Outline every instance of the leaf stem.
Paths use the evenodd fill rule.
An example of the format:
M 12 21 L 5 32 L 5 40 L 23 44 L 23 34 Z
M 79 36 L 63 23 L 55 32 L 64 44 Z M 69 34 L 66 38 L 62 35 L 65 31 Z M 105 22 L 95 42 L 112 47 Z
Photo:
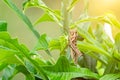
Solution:
M 68 0 L 63 0 L 62 3 L 62 10 L 63 22 L 63 30 L 64 34 L 68 34 L 69 26 L 69 13 L 67 9 L 68 9 L 68 6 L 70 1 Z

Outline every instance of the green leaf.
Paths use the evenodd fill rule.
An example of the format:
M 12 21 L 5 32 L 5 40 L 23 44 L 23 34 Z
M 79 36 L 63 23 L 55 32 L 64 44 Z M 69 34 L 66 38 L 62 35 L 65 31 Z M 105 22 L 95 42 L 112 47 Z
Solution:
M 33 59 L 40 65 L 47 65 L 47 63 L 45 59 L 37 53 L 30 56 L 33 56 Z
M 24 63 L 24 59 L 28 59 L 26 60 L 30 61 L 30 63 L 36 68 L 34 69 L 38 69 L 37 70 L 40 74 L 43 79 L 47 79 L 47 76 L 45 75 L 43 70 L 39 64 L 38 66 L 38 63 L 31 58 L 30 51 L 23 45 L 19 44 L 17 40 L 15 39 L 11 39 L 11 37 L 7 34 L 9 33 L 1 32 L 0 33 L 0 40 L 2 40 L 8 43 L 9 44 L 4 44 L 4 42 L 0 42 L 1 45 L 6 47 L 6 46 L 11 50 L 12 49 L 16 51 L 18 51 L 14 54 L 12 51 L 9 55 L 7 52 L 7 50 L 5 50 L 2 48 L 0 48 L 0 49 L 5 51 L 5 52 L 1 51 L 0 52 L 0 53 L 4 52 L 2 53 L 6 55 L 5 56 L 10 55 L 16 55 L 15 58 L 16 56 L 18 61 L 19 60 L 23 65 Z M 5 59 L 10 58 L 12 57 L 8 57 Z M 4 35 L 7 37 L 2 36 Z M 4 53 L 6 52 L 6 54 Z
M 75 3 L 76 4 L 81 0 L 72 0 L 70 6 L 68 8 L 68 12 L 73 11 L 71 10 L 75 7 Z
M 38 42 L 35 48 L 35 50 L 47 50 L 48 48 L 48 43 L 46 34 L 42 34 L 44 35 L 40 35 L 42 36 L 40 37 Z
M 10 64 L 10 63 L 17 63 L 17 64 L 21 64 L 21 63 L 16 56 L 17 53 L 19 53 L 19 51 L 17 50 L 17 48 L 10 43 L 8 41 L 10 41 L 10 37 L 7 32 L 0 32 L 0 62 L 9 63 Z M 16 42 L 15 40 L 12 40 L 14 43 Z M 9 40 L 7 41 L 7 40 Z
M 0 62 L 9 63 L 9 64 L 12 63 L 16 63 L 20 64 L 20 63 L 16 56 L 15 57 L 16 52 L 17 54 L 18 52 L 11 50 L 7 50 L 6 48 L 4 49 L 0 48 Z
M 38 73 L 37 72 L 33 65 L 28 61 L 25 62 L 26 67 L 30 73 L 34 74 Z
M 81 19 L 80 19 L 76 21 L 72 24 L 70 26 L 71 28 L 76 26 L 74 25 L 77 25 L 81 23 L 88 22 L 100 21 L 104 21 L 103 18 L 105 17 L 101 16 L 97 16 L 99 17 L 88 17 Z
M 60 48 L 60 44 L 59 39 L 54 39 L 49 42 L 49 46 L 50 50 L 52 50 L 56 49 L 60 50 L 61 46 Z
M 25 65 L 27 69 L 30 73 L 32 75 L 33 73 L 34 77 L 36 77 L 42 79 L 42 78 L 39 74 L 39 73 L 34 66 L 35 65 L 32 65 L 28 60 L 27 62 L 26 60 Z M 35 78 L 35 80 L 36 80 L 36 79 Z
M 18 71 L 18 73 L 22 72 L 25 76 L 26 78 L 26 80 L 35 80 L 35 79 L 34 75 L 29 72 L 26 68 L 26 67 L 22 65 L 19 65 L 14 68 Z
M 92 22 L 83 22 L 85 23 L 81 23 L 77 25 L 84 30 L 88 31 L 90 27 L 91 23 Z M 82 19 L 80 20 L 90 17 L 87 15 L 89 14 L 85 12 L 81 14 L 79 19 Z
M 104 30 L 104 28 L 103 24 L 97 24 L 97 27 L 95 28 L 94 35 L 97 41 L 101 42 L 99 43 L 103 42 L 103 35 L 105 34 Z M 107 35 L 105 35 L 105 36 L 106 36 Z M 104 38 L 105 38 L 105 37 L 104 36 Z
M 92 35 L 88 32 L 87 31 L 82 29 L 83 28 L 78 28 L 78 35 L 85 39 L 86 40 L 90 43 L 91 43 L 100 47 L 101 47 L 101 44 L 97 41 L 96 41 Z
M 42 22 L 48 21 L 51 22 L 55 22 L 53 18 L 46 12 L 41 16 L 40 17 L 39 19 L 35 21 L 34 25 L 36 25 Z M 56 10 L 54 10 L 55 13 L 59 15 L 60 15 L 60 11 Z
M 118 33 L 115 37 L 115 45 L 119 53 L 120 53 L 120 33 Z
M 105 22 L 111 24 L 111 25 L 116 27 L 119 28 L 120 28 L 120 23 L 116 18 L 115 16 L 109 13 L 110 14 L 106 14 L 102 16 L 94 17 L 89 17 L 82 19 L 80 19 L 76 21 L 72 24 L 71 25 L 70 27 L 74 27 L 74 26 L 84 22 L 91 22 L 98 21 L 102 23 L 103 22 Z
M 17 71 L 15 71 L 15 65 L 10 65 L 4 69 L 2 77 L 2 80 L 8 80 L 12 79 L 12 78 L 16 73 L 17 75 Z
M 61 22 L 59 21 L 62 19 L 60 15 L 57 13 L 55 13 L 57 12 L 53 10 L 46 6 L 46 4 L 41 0 L 32 0 L 25 2 L 23 6 L 25 11 L 27 8 L 34 7 L 40 8 L 48 14 L 46 15 L 48 15 L 57 23 L 61 26 L 62 26 Z
M 91 51 L 96 53 L 98 54 L 92 54 L 95 56 L 96 55 L 95 59 L 96 57 L 97 57 L 97 58 L 97 59 L 101 61 L 102 60 L 103 63 L 107 64 L 107 61 L 110 59 L 112 59 L 111 55 L 103 49 L 99 47 L 89 43 L 85 42 L 80 42 L 79 41 L 78 46 L 80 49 L 82 51 L 86 53 L 86 52 Z M 101 59 L 102 56 L 103 56 L 103 59 Z M 100 56 L 101 56 L 101 57 L 98 57 L 97 56 Z
M 61 56 L 58 60 L 57 63 L 53 66 L 49 66 L 43 67 L 50 80 L 71 80 L 73 78 L 77 77 L 81 77 L 87 79 L 98 79 L 99 77 L 100 76 L 96 74 L 85 68 L 80 68 L 73 66 L 71 66 L 69 62 L 65 56 Z
M 120 53 L 118 53 L 118 50 L 114 50 L 113 56 L 116 60 L 120 62 Z
M 55 50 L 56 49 L 60 50 L 60 53 L 63 54 L 64 54 L 64 52 L 66 48 L 68 45 L 68 41 L 66 36 L 60 36 L 59 39 L 54 39 L 49 42 L 49 46 L 50 50 Z
M 60 42 L 60 46 L 61 48 L 60 47 L 61 52 L 65 50 L 68 45 L 68 40 L 66 36 L 61 36 L 59 40 Z
M 109 46 L 107 50 L 104 49 L 102 45 L 101 42 L 99 42 L 95 39 L 95 37 L 92 36 L 90 33 L 87 32 L 81 28 L 78 28 L 78 33 L 81 37 L 83 37 L 86 41 L 85 43 L 83 43 L 82 42 L 78 44 L 79 45 L 80 44 L 82 46 L 81 44 L 85 44 L 83 46 L 86 47 L 85 49 L 87 49 L 87 45 L 90 50 L 93 50 L 93 47 L 94 47 L 94 50 L 95 48 L 98 49 L 98 50 L 95 50 L 95 52 L 98 51 L 97 53 L 101 52 L 101 54 L 104 54 L 104 56 L 106 56 L 108 58 L 109 57 L 109 58 L 112 58 L 111 55 L 110 55 L 108 50 L 110 50 L 111 46 L 113 47 L 113 44 L 111 44 L 111 42 L 108 42 L 109 40 L 107 35 L 103 36 L 102 38 L 105 38 L 105 39 L 103 39 L 104 40 L 105 44 L 107 44 L 108 47 L 108 44 L 111 44 L 111 45 L 109 45 L 110 47 Z M 105 39 L 107 39 L 105 43 Z M 83 50 L 84 48 L 81 47 Z M 91 47 L 89 47 L 90 45 Z M 89 51 L 88 49 L 87 51 Z M 94 46 L 92 47 L 92 46 Z M 99 50 L 101 50 L 99 51 Z M 98 30 L 97 30 L 98 31 Z M 107 38 L 106 38 L 107 37 Z M 88 46 L 89 45 L 89 46 Z M 91 49 L 90 48 L 91 48 Z M 102 52 L 101 51 L 102 51 Z M 105 54 L 104 54 L 105 53 Z
M 9 36 L 8 32 L 0 32 L 0 38 L 2 39 L 9 40 L 10 38 L 10 34 Z
M 106 32 L 104 29 L 104 25 L 100 24 L 98 24 L 94 30 L 94 36 L 97 41 L 101 44 L 103 49 L 110 53 L 114 52 L 113 51 L 114 44 L 110 37 Z
M 116 68 L 115 67 L 117 66 L 117 62 L 113 59 L 114 60 L 109 60 L 109 62 L 106 66 L 104 73 L 104 74 L 115 73 L 117 72 L 115 72 Z
M 29 73 L 25 67 L 26 66 L 21 65 L 15 66 L 17 65 L 10 65 L 6 67 L 3 72 L 2 79 L 3 80 L 11 80 L 16 74 L 20 73 L 20 72 L 24 74 L 26 78 L 26 80 L 35 80 L 33 75 Z
M 6 63 L 0 63 L 0 71 L 1 71 L 8 65 Z
M 42 34 L 44 35 L 41 35 L 37 44 L 33 50 L 33 51 L 40 50 L 44 50 L 48 55 L 52 57 L 52 56 L 48 48 L 48 36 L 47 38 L 46 34 Z
M 117 74 L 109 74 L 105 75 L 98 80 L 120 80 L 120 73 L 115 73 Z
M 0 31 L 7 31 L 7 25 L 6 21 L 0 20 Z
M 86 53 L 82 56 L 78 58 L 78 64 L 82 67 L 87 68 L 94 72 L 98 72 L 96 70 L 96 62 L 97 60 L 89 55 L 87 55 L 93 52 L 89 52 L 86 54 Z M 93 53 L 93 54 L 94 54 L 95 53 Z M 83 57 L 83 58 L 82 59 L 82 57 Z
M 33 24 L 36 25 L 42 22 L 49 21 L 53 22 L 54 21 L 49 15 L 45 13 L 46 14 L 44 14 Z
M 118 28 L 120 28 L 120 23 L 117 19 L 116 16 L 115 16 L 112 14 L 108 13 L 107 15 L 106 13 L 104 17 L 105 21 Z
M 19 10 L 14 3 L 10 0 L 4 0 L 5 3 L 14 11 L 15 11 L 15 12 L 25 23 L 35 35 L 38 39 L 40 37 L 39 33 L 35 30 L 32 24 L 26 15 L 23 14 L 22 11 Z
M 10 39 L 10 38 L 9 34 L 6 32 L 0 32 L 0 62 L 9 63 L 14 63 L 21 64 L 21 63 L 17 57 L 16 58 L 16 54 L 19 55 L 19 51 L 18 50 L 13 44 L 14 43 L 18 42 L 17 41 L 13 39 L 14 40 Z

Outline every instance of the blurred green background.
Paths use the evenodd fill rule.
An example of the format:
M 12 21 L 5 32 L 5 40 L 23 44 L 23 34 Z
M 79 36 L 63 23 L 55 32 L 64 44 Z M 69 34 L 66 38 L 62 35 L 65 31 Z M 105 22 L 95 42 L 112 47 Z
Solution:
M 21 42 L 26 44 L 28 48 L 32 49 L 33 45 L 34 47 L 36 43 L 36 39 L 32 33 L 26 26 L 17 16 L 11 9 L 6 6 L 2 0 L 0 0 L 0 19 L 2 20 L 6 20 L 8 23 L 8 30 L 10 34 L 14 37 L 18 37 L 20 41 Z M 117 17 L 118 20 L 120 20 L 120 9 L 119 11 L 120 7 L 120 0 L 89 0 L 90 4 L 89 5 L 89 11 L 88 11 L 90 16 L 97 16 L 107 13 L 105 12 L 109 12 L 113 14 Z M 40 24 L 35 27 L 39 32 L 40 34 L 47 33 L 47 35 L 53 38 L 55 38 L 61 34 L 61 32 L 59 26 L 55 23 L 49 23 L 51 22 L 45 23 L 44 22 Z M 25 12 L 27 16 L 28 16 L 31 21 L 32 22 L 33 22 L 42 15 L 43 11 L 41 9 L 35 8 L 31 8 L 29 9 Z M 73 19 L 75 20 L 80 16 L 80 12 L 81 13 L 84 6 L 83 4 L 83 0 L 80 0 L 75 7 L 73 14 Z M 60 9 L 61 1 L 62 0 L 43 0 L 50 8 L 55 9 Z M 20 9 L 22 10 L 22 3 L 26 0 L 12 0 L 19 8 Z M 118 29 L 113 28 L 114 35 L 119 31 L 115 31 Z
M 24 23 L 24 22 L 20 20 L 22 19 L 19 19 L 15 13 L 9 8 L 5 4 L 2 0 L 0 0 L 0 20 L 4 20 L 8 22 L 8 29 L 9 33 L 13 36 L 12 37 L 16 38 L 16 37 L 20 39 L 18 40 L 22 43 L 26 44 L 29 49 L 32 49 L 35 45 L 37 41 L 36 38 Z M 89 2 L 89 11 L 88 11 L 90 16 L 97 16 L 102 15 L 108 12 L 109 12 L 115 15 L 120 22 L 120 0 L 89 0 L 90 4 Z M 39 32 L 41 34 L 46 33 L 49 37 L 54 38 L 58 37 L 61 33 L 61 31 L 59 27 L 56 23 L 47 22 L 47 23 L 44 22 L 40 24 L 35 27 Z M 41 9 L 35 8 L 31 8 L 29 9 L 25 12 L 27 16 L 28 16 L 31 21 L 32 22 L 33 22 L 43 14 L 43 11 Z M 84 0 L 80 0 L 80 2 L 78 2 L 74 9 L 73 14 L 73 19 L 75 20 L 79 17 L 82 12 L 84 6 L 83 1 Z M 55 9 L 60 9 L 61 5 L 61 0 L 43 0 L 50 8 Z M 20 9 L 22 10 L 22 3 L 26 0 L 12 0 L 19 8 Z M 119 29 L 113 27 L 113 34 L 114 32 L 113 36 L 118 32 L 120 31 L 120 30 L 117 30 Z M 14 80 L 23 80 L 23 77 L 18 79 L 17 75 Z M 23 74 L 19 74 L 20 77 Z M 53 54 L 54 56 L 58 54 Z

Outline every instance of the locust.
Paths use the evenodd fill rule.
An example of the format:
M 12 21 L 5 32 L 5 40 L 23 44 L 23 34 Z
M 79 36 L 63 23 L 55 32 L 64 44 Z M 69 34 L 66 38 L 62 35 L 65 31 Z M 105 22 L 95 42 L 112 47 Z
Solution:
M 77 64 L 77 61 L 79 57 L 83 55 L 77 47 L 78 34 L 77 29 L 70 29 L 69 32 L 69 36 L 68 41 L 69 39 L 69 45 L 71 49 L 71 57 L 74 61 L 75 64 Z

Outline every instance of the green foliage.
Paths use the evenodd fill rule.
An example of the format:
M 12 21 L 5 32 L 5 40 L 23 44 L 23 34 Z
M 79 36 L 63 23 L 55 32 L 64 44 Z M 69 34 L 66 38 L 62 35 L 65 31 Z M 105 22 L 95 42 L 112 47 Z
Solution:
M 37 50 L 47 50 L 48 48 L 48 43 L 46 34 L 45 34 L 41 35 L 41 36 L 35 48 Z
M 3 21 L 0 21 L 0 31 L 7 31 L 7 22 Z
M 99 75 L 96 74 L 92 72 L 88 69 L 84 68 L 79 68 L 81 67 L 78 68 L 74 66 L 71 66 L 69 62 L 65 56 L 61 56 L 58 60 L 56 64 L 52 66 L 45 66 L 44 68 L 50 80 L 55 80 L 53 79 L 58 80 L 69 80 L 75 77 L 82 77 L 86 79 L 99 79 Z
M 0 32 L 0 46 L 1 44 L 0 50 L 0 54 L 1 58 L 0 56 L 0 62 L 4 62 L 7 63 L 5 62 L 9 63 L 13 63 L 11 62 L 15 63 L 16 61 L 16 64 L 18 60 L 16 59 L 15 54 L 15 53 L 19 53 L 19 51 L 17 51 L 16 47 L 12 44 L 11 43 L 12 41 L 16 42 L 16 40 L 11 40 L 10 37 L 7 32 Z M 8 55 L 8 53 L 9 53 L 9 54 Z
M 21 72 L 22 73 L 26 76 L 26 80 L 35 80 L 33 75 L 28 72 L 25 67 L 26 66 L 21 65 L 15 66 L 17 65 L 10 65 L 8 66 L 4 69 L 2 79 L 5 80 L 10 80 L 17 74 Z
M 120 51 L 120 44 L 119 46 L 120 42 L 120 33 L 118 33 L 115 37 L 115 45 L 118 50 L 119 53 Z
M 56 11 L 51 9 L 48 7 L 46 5 L 42 0 L 29 0 L 25 2 L 23 6 L 24 8 L 22 9 L 26 10 L 28 8 L 33 7 L 37 7 L 41 9 L 45 12 L 46 15 L 43 16 L 47 18 L 46 20 L 42 19 L 44 20 L 42 22 L 48 20 L 51 20 L 52 17 L 52 21 L 53 20 L 61 26 L 61 25 L 60 21 L 61 17 L 57 12 L 56 14 Z M 41 19 L 41 18 L 36 22 L 41 22 L 40 19 Z
M 41 0 L 27 0 L 27 1 L 23 3 L 23 11 L 24 11 L 31 7 L 36 7 L 41 9 L 44 11 L 43 15 L 34 22 L 33 21 L 34 25 L 40 24 L 42 22 L 54 22 L 58 24 L 62 30 L 63 31 L 64 31 L 62 35 L 55 39 L 50 38 L 50 39 L 47 38 L 49 37 L 45 34 L 40 35 L 34 27 L 32 23 L 29 19 L 23 12 L 19 10 L 15 4 L 10 0 L 3 0 L 21 19 L 32 32 L 37 37 L 38 41 L 35 47 L 34 46 L 32 50 L 30 50 L 24 45 L 19 43 L 17 39 L 12 39 L 7 30 L 7 23 L 4 21 L 0 20 L 0 71 L 2 71 L 2 75 L 1 79 L 4 80 L 12 80 L 17 74 L 21 73 L 25 76 L 26 80 L 58 80 L 76 80 L 75 78 L 91 80 L 93 79 L 98 80 L 119 80 L 120 76 L 120 33 L 118 33 L 115 37 L 115 41 L 112 40 L 112 35 L 110 35 L 104 30 L 105 24 L 111 25 L 108 27 L 116 27 L 120 28 L 120 24 L 119 22 L 114 15 L 110 14 L 106 14 L 102 16 L 94 17 L 90 17 L 87 11 L 88 9 L 88 0 L 84 0 L 85 2 L 85 8 L 83 9 L 83 13 L 81 14 L 79 19 L 75 21 L 70 20 L 72 12 L 76 3 L 81 0 L 63 0 L 61 1 L 62 5 L 62 10 L 54 10 L 50 8 Z M 72 50 L 70 47 L 71 43 L 70 45 L 69 36 L 70 38 L 69 30 L 75 28 L 77 31 L 78 35 L 78 39 L 75 44 L 76 46 L 74 50 L 79 49 L 83 55 L 78 58 L 78 64 L 76 65 L 72 59 L 70 55 Z M 45 51 L 50 58 L 49 61 L 45 60 L 37 51 L 39 50 L 40 52 L 41 50 Z M 57 61 L 51 54 L 52 53 L 50 52 L 54 50 L 59 50 L 60 55 Z M 97 24 L 93 25 L 92 24 L 93 22 Z
M 66 36 L 62 36 L 58 39 L 54 39 L 49 42 L 49 48 L 51 51 L 56 49 L 60 51 L 60 54 L 64 54 L 66 52 L 64 51 L 68 45 L 68 42 Z
M 119 80 L 120 78 L 120 74 L 118 73 L 116 74 L 108 74 L 104 76 L 101 78 L 99 79 L 102 80 Z
M 70 6 L 68 8 L 69 13 L 71 10 L 72 12 L 72 10 L 77 2 L 81 1 L 79 0 L 71 0 Z
M 51 22 L 55 21 L 47 14 L 43 14 L 34 24 L 36 25 L 36 24 L 47 21 L 53 21 Z

